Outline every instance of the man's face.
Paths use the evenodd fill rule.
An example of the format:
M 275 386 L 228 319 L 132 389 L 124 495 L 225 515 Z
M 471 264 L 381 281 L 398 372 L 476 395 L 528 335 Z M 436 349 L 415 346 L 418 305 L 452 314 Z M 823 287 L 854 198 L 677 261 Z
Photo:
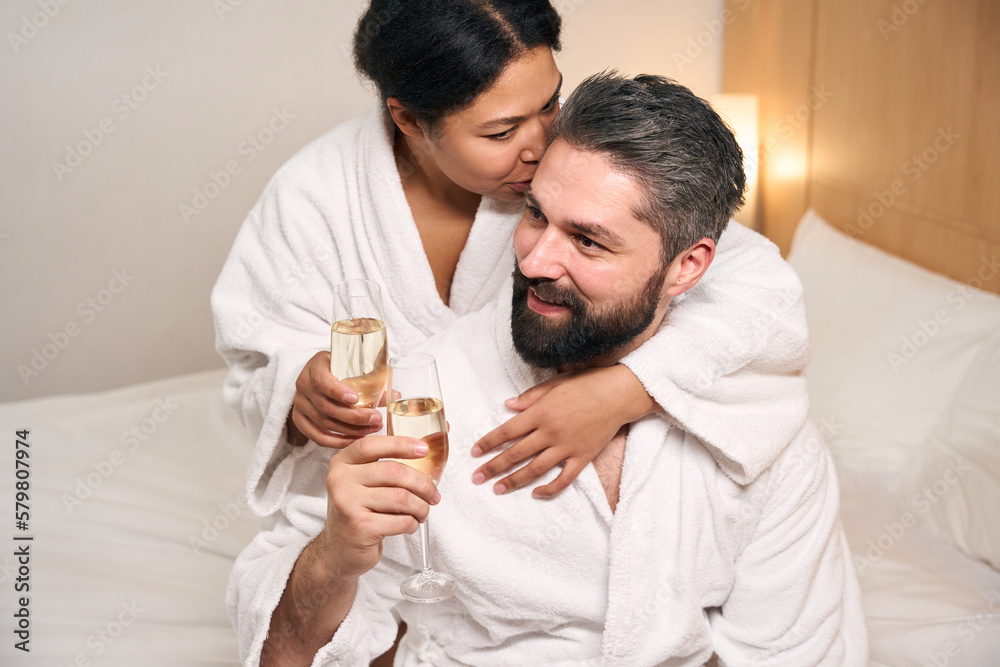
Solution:
M 527 208 L 513 236 L 517 265 L 514 272 L 512 327 L 515 348 L 527 362 L 540 367 L 559 367 L 612 356 L 658 325 L 669 301 L 662 293 L 668 267 L 661 261 L 661 239 L 656 231 L 633 215 L 634 205 L 642 193 L 635 180 L 617 170 L 600 154 L 580 151 L 557 139 L 545 153 L 527 196 Z

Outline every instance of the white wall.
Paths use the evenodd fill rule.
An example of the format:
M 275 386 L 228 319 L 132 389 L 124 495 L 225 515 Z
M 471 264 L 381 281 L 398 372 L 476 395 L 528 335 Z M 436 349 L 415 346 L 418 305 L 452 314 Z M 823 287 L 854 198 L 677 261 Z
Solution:
M 0 110 L 0 292 L 4 314 L 0 328 L 0 401 L 59 393 L 90 391 L 221 366 L 215 351 L 208 296 L 241 221 L 272 173 L 304 143 L 375 103 L 355 75 L 345 54 L 363 1 L 179 0 L 164 2 L 8 0 L 0 5 L 0 87 L 5 101 Z M 713 34 L 722 0 L 555 0 L 565 17 L 564 50 L 558 60 L 566 76 L 566 93 L 587 75 L 613 65 L 626 73 L 654 72 L 673 76 L 705 96 L 717 92 L 721 84 L 721 37 Z M 180 210 L 232 160 L 238 169 L 200 212 L 186 221 Z M 259 152 L 245 143 L 252 134 L 270 142 Z M 67 147 L 80 145 L 84 156 L 67 160 Z M 280 131 L 268 134 L 276 110 L 288 120 L 273 122 Z M 23 381 L 19 367 L 37 372 Z

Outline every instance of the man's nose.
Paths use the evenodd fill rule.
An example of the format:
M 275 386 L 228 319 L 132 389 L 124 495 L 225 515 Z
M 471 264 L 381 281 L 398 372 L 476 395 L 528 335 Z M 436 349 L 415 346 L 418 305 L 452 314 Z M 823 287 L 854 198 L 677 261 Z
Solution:
M 524 140 L 519 157 L 524 163 L 537 163 L 544 154 L 547 145 L 546 141 L 547 135 L 547 126 L 541 118 L 536 117 L 530 121 L 526 121 L 526 123 L 521 134 Z
M 529 251 L 518 263 L 521 273 L 528 278 L 539 278 L 553 280 L 557 280 L 565 275 L 564 252 L 563 245 L 559 237 L 550 226 L 538 236 L 534 244 Z

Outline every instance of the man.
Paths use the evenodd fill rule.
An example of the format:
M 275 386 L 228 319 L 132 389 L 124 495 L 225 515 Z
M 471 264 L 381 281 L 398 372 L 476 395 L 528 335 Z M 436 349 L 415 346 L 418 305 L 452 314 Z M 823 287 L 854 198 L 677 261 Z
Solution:
M 427 447 L 409 438 L 370 436 L 347 447 L 310 476 L 297 477 L 274 527 L 258 536 L 240 557 L 231 580 L 229 602 L 247 665 L 363 665 L 391 647 L 400 619 L 408 625 L 395 662 L 406 665 L 703 665 L 715 652 L 724 664 L 865 665 L 867 650 L 858 589 L 837 513 L 837 492 L 832 463 L 811 423 L 803 422 L 766 472 L 745 486 L 732 481 L 711 456 L 712 443 L 695 437 L 687 425 L 649 416 L 624 429 L 565 492 L 545 503 L 520 493 L 497 496 L 470 480 L 476 467 L 467 445 L 510 416 L 502 401 L 553 375 L 615 363 L 664 326 L 671 300 L 696 286 L 710 267 L 718 239 L 743 197 L 741 156 L 731 133 L 709 106 L 682 87 L 662 78 L 598 75 L 581 84 L 568 101 L 530 189 L 527 210 L 514 235 L 515 267 L 512 294 L 420 346 L 438 358 L 452 441 L 451 459 L 437 489 L 426 475 L 386 458 L 419 458 Z M 435 605 L 402 601 L 398 583 L 420 567 L 420 548 L 412 534 L 429 515 L 433 565 L 459 581 L 459 594 Z

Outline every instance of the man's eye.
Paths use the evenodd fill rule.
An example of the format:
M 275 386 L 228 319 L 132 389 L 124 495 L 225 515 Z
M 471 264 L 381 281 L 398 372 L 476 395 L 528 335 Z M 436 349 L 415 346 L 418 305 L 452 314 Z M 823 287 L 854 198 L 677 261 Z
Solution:
M 543 112 L 547 112 L 555 109 L 558 105 L 559 101 L 557 96 L 550 100 L 549 102 L 542 110 Z
M 577 237 L 581 246 L 587 249 L 598 250 L 603 249 L 603 246 L 586 236 L 581 235 Z
M 544 216 L 539 208 L 529 205 L 527 207 L 530 217 L 534 220 L 543 220 Z
M 498 141 L 502 141 L 511 138 L 513 134 L 517 128 L 516 126 L 506 131 L 496 134 L 491 135 L 487 135 L 487 138 Z

